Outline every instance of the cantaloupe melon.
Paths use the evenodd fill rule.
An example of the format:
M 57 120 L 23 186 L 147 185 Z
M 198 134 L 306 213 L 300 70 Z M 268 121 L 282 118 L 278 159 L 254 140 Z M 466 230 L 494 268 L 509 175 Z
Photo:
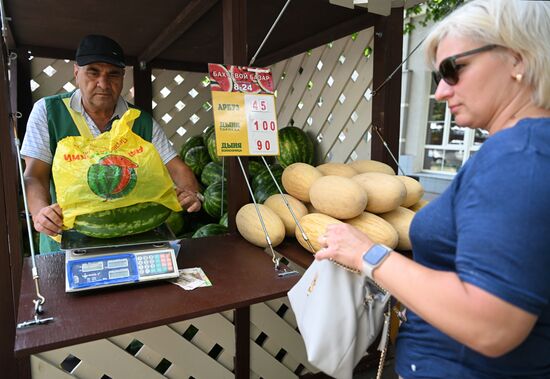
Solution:
M 263 204 L 268 207 L 276 213 L 281 219 L 285 227 L 285 235 L 295 237 L 295 231 L 296 223 L 281 194 L 276 194 L 269 197 Z M 285 194 L 284 197 L 298 221 L 309 212 L 306 207 L 302 202 L 288 194 Z
M 311 165 L 304 163 L 294 163 L 284 169 L 281 180 L 286 192 L 299 200 L 306 202 L 310 202 L 309 195 L 309 190 L 314 181 L 322 177 L 324 175 L 318 169 Z
M 328 175 L 334 175 L 350 178 L 360 173 L 349 165 L 344 163 L 330 162 L 316 166 L 317 169 L 321 171 L 323 175 L 327 176 Z
M 372 213 L 364 212 L 352 219 L 346 220 L 345 222 L 355 227 L 368 235 L 373 242 L 383 244 L 393 249 L 397 247 L 398 241 L 398 234 L 392 225 L 381 217 Z
M 391 175 L 395 175 L 395 172 L 392 167 L 385 163 L 374 160 L 357 160 L 349 163 L 349 165 L 353 168 L 360 173 L 371 172 L 378 172 L 385 173 Z
M 419 181 L 407 176 L 398 175 L 394 176 L 401 181 L 405 185 L 406 189 L 406 196 L 401 206 L 405 207 L 409 207 L 416 203 L 421 199 L 424 194 L 424 189 L 422 185 Z
M 236 214 L 236 225 L 239 232 L 246 240 L 259 247 L 267 247 L 268 245 L 259 217 L 254 204 L 250 203 L 243 206 Z M 285 227 L 281 219 L 276 213 L 266 206 L 262 204 L 258 204 L 259 209 L 267 232 L 273 246 L 279 245 L 283 240 L 285 236 Z
M 342 223 L 342 221 L 320 213 L 311 213 L 306 215 L 300 219 L 300 224 L 313 248 L 313 252 L 302 235 L 300 230 L 297 226 L 295 230 L 295 235 L 299 243 L 307 250 L 313 253 L 322 248 L 318 240 L 321 235 L 324 234 L 328 225 Z
M 388 212 L 395 209 L 401 205 L 406 195 L 406 189 L 404 184 L 394 175 L 376 172 L 367 172 L 355 176 L 351 179 L 358 182 L 366 191 L 368 200 L 366 208 L 366 211 L 377 214 Z
M 409 207 L 409 209 L 415 212 L 417 212 L 429 203 L 429 201 L 422 199 L 421 198 L 418 202 Z
M 412 247 L 409 235 L 409 231 L 411 223 L 416 213 L 407 208 L 399 207 L 391 212 L 384 213 L 379 216 L 381 217 L 392 225 L 397 232 L 399 237 L 398 242 L 396 249 L 403 251 L 411 250 Z
M 310 189 L 310 199 L 311 203 L 319 212 L 338 219 L 347 219 L 355 217 L 362 213 L 367 205 L 367 196 L 366 192 L 361 185 L 352 179 L 333 175 L 321 177 L 313 183 Z

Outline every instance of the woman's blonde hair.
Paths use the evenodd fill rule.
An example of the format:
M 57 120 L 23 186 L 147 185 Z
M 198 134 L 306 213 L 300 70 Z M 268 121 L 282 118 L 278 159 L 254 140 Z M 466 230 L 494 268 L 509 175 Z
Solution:
M 442 39 L 449 35 L 454 37 L 467 38 L 482 44 L 495 44 L 508 48 L 521 56 L 525 66 L 523 77 L 534 89 L 533 100 L 536 105 L 550 110 L 550 2 L 533 0 L 472 0 L 464 4 L 434 26 L 426 40 L 426 56 L 431 65 L 435 67 L 435 58 L 438 46 Z

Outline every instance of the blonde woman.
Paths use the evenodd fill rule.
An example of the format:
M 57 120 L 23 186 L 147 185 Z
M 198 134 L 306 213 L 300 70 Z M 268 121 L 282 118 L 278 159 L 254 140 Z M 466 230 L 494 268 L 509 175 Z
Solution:
M 550 179 L 550 19 L 550 2 L 515 0 L 474 0 L 466 3 L 434 27 L 426 41 L 428 59 L 433 65 L 437 82 L 436 99 L 447 102 L 458 125 L 487 130 L 491 136 L 460 171 L 447 191 L 420 211 L 413 220 L 410 231 L 414 261 L 371 241 L 368 236 L 345 224 L 331 225 L 320 241 L 324 248 L 316 255 L 317 259 L 331 258 L 356 268 L 373 278 L 408 307 L 407 321 L 402 324 L 397 340 L 396 369 L 402 378 L 550 378 Z

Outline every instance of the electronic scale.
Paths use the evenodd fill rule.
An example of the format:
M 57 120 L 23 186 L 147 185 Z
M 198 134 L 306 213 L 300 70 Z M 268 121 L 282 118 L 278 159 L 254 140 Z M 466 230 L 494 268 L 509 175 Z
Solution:
M 63 231 L 61 246 L 65 253 L 65 286 L 66 292 L 74 292 L 127 284 L 174 278 L 179 276 L 175 249 L 169 242 L 177 240 L 169 228 L 164 224 L 148 232 L 124 237 L 108 239 L 101 239 L 89 237 L 72 230 Z

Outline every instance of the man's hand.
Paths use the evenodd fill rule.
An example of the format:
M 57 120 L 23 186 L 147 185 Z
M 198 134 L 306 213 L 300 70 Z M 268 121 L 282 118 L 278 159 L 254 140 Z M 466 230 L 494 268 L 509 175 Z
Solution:
M 189 212 L 198 212 L 201 208 L 202 195 L 198 194 L 199 185 L 195 176 L 189 167 L 177 156 L 167 162 L 166 167 L 175 185 L 178 200 L 183 209 Z
M 63 218 L 62 211 L 59 205 L 56 203 L 51 205 L 41 208 L 38 213 L 33 215 L 33 221 L 35 230 L 39 232 L 44 233 L 51 236 L 55 236 L 61 233 L 62 231 Z
M 187 212 L 198 212 L 201 208 L 201 196 L 198 192 L 180 189 L 181 188 L 176 187 L 176 192 L 178 199 L 178 201 L 184 210 L 187 210 Z

